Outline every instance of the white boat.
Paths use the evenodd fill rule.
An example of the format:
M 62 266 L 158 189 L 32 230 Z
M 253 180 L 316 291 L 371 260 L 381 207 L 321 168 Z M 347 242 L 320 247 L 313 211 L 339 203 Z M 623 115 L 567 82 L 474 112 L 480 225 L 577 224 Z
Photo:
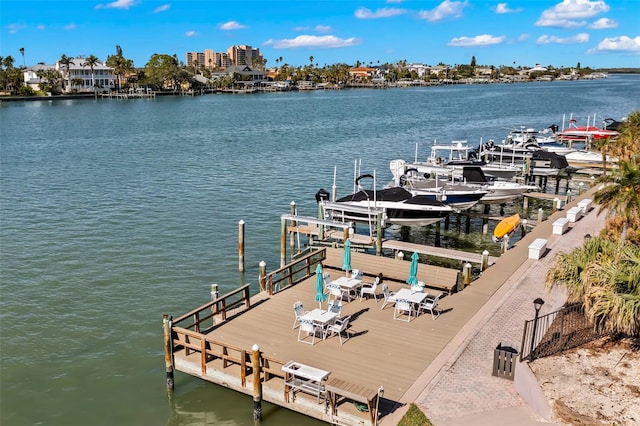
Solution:
M 493 176 L 499 179 L 510 180 L 523 169 L 521 167 L 505 163 L 501 164 L 484 162 L 481 158 L 477 156 L 477 150 L 469 145 L 465 139 L 458 141 L 454 141 L 450 144 L 439 144 L 435 141 L 431 148 L 430 155 L 425 162 L 418 161 L 418 146 L 416 145 L 415 157 L 413 162 L 408 163 L 403 160 L 392 160 L 390 163 L 390 169 L 394 178 L 398 175 L 404 174 L 403 169 L 416 169 L 419 173 L 428 174 L 432 177 L 437 175 L 444 176 L 451 176 L 452 172 L 454 176 L 461 176 L 463 167 L 468 166 L 480 166 L 486 174 Z
M 466 185 L 489 191 L 479 202 L 481 204 L 502 204 L 513 200 L 519 197 L 526 192 L 540 189 L 534 185 L 525 185 L 515 182 L 500 181 L 488 179 L 480 167 L 474 166 L 466 166 L 463 171 L 462 183 Z
M 383 227 L 392 224 L 406 226 L 420 226 L 432 224 L 440 220 L 456 210 L 452 207 L 424 195 L 415 195 L 401 187 L 395 187 L 378 190 L 366 190 L 361 187 L 360 182 L 363 178 L 374 178 L 368 174 L 359 176 L 356 180 L 358 191 L 337 199 L 333 202 L 329 201 L 329 193 L 322 189 L 316 194 L 316 198 L 322 206 L 326 219 L 367 223 L 374 221 L 378 212 L 383 214 Z

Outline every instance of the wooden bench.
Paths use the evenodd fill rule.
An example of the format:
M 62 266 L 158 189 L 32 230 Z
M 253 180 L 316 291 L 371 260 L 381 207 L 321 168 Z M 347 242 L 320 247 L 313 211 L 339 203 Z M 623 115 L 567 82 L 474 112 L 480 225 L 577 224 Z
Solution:
M 538 260 L 543 256 L 546 251 L 547 240 L 542 238 L 536 238 L 528 247 L 529 251 L 528 258 Z
M 572 223 L 578 222 L 576 221 L 579 220 L 582 215 L 583 210 L 580 206 L 575 206 L 571 208 L 566 212 L 566 218 Z
M 409 275 L 410 261 L 402 260 L 352 251 L 351 256 L 351 264 L 353 268 L 361 270 L 365 276 L 376 277 L 379 273 L 383 273 L 383 280 L 390 280 L 405 283 Z M 449 293 L 456 291 L 460 273 L 458 270 L 420 263 L 418 269 L 417 280 L 424 282 L 426 287 L 443 291 Z M 341 270 L 344 250 L 341 248 L 332 248 L 328 247 L 326 250 L 326 258 L 323 266 L 334 269 Z
M 567 231 L 569 224 L 569 220 L 566 218 L 559 218 L 553 222 L 552 227 L 552 234 L 557 235 L 562 235 Z
M 592 199 L 586 198 L 577 203 L 577 206 L 581 208 L 582 210 L 582 214 L 584 215 L 588 213 L 591 210 L 592 206 Z
M 325 388 L 329 402 L 332 416 L 337 415 L 337 407 L 341 399 L 346 399 L 361 403 L 366 405 L 370 416 L 371 424 L 374 425 L 377 419 L 376 413 L 377 409 L 377 400 L 379 396 L 378 391 L 337 378 L 332 378 L 326 383 Z

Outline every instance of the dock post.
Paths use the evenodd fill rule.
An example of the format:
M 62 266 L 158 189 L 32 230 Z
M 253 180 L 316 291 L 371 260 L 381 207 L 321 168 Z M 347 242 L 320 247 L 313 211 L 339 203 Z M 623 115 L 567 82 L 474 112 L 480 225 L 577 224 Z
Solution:
M 404 256 L 404 253 L 401 251 L 400 250 L 397 254 L 397 258 L 400 260 L 403 260 Z
M 471 284 L 471 279 L 472 265 L 468 262 L 467 261 L 464 265 L 463 270 L 463 277 L 464 285 L 466 286 Z
M 502 238 L 501 244 L 502 242 L 502 249 L 501 253 L 503 254 L 507 252 L 509 244 L 509 237 L 510 236 L 506 235 Z
M 318 226 L 318 240 L 322 242 L 325 238 L 324 237 L 324 227 L 321 223 Z M 318 202 L 318 219 L 323 220 L 324 220 L 324 215 L 322 203 Z M 309 237 L 310 241 L 311 239 L 312 241 L 313 237 L 311 234 Z
M 483 219 L 482 231 L 483 235 L 486 235 L 488 232 L 488 219 L 484 218 Z
M 481 270 L 481 272 L 487 269 L 489 260 L 489 254 L 488 250 L 484 250 L 482 253 Z
M 262 399 L 262 384 L 261 379 L 260 356 L 259 346 L 255 343 L 252 347 L 252 360 L 253 382 L 253 415 L 254 421 L 262 421 L 262 409 L 261 405 Z
M 383 237 L 382 222 L 382 213 L 378 213 L 377 215 L 376 226 L 376 253 L 379 257 L 382 253 L 382 241 Z
M 527 219 L 523 219 L 521 223 L 521 237 L 524 237 L 527 233 Z
M 166 381 L 168 390 L 174 390 L 174 380 L 173 357 L 173 348 L 171 336 L 172 322 L 172 317 L 167 314 L 163 314 L 163 325 L 164 347 L 165 368 L 166 372 Z
M 239 263 L 238 267 L 240 272 L 244 272 L 245 268 L 244 261 L 244 248 L 245 226 L 244 228 L 245 222 L 242 220 L 240 220 L 238 226 L 238 249 Z
M 280 267 L 284 267 L 286 264 L 286 219 L 281 219 L 281 224 L 280 247 Z
M 218 284 L 212 284 L 211 287 L 211 300 L 214 301 L 218 298 L 219 294 L 218 289 Z M 211 311 L 212 309 L 212 314 L 216 315 L 218 310 L 217 308 L 218 304 L 217 303 L 212 306 Z
M 295 244 L 295 240 L 294 233 L 293 231 L 289 233 L 289 236 L 291 253 L 294 253 Z M 291 201 L 290 206 L 290 214 L 293 216 L 297 215 L 296 214 L 296 205 L 295 201 Z M 297 221 L 293 220 L 292 219 L 291 224 L 292 228 L 297 226 Z
M 525 211 L 525 213 L 528 209 L 528 198 L 525 194 L 523 197 L 523 211 Z
M 541 208 L 538 209 L 537 223 L 540 224 L 543 220 L 543 209 Z
M 566 200 L 565 204 L 567 204 L 571 202 L 572 200 L 572 194 L 570 189 L 567 189 L 566 192 Z
M 581 181 L 578 185 L 578 195 L 581 195 L 583 191 L 583 189 L 584 183 L 582 182 Z
M 259 264 L 259 278 L 260 290 L 265 292 L 266 288 L 266 262 L 262 260 Z
M 556 198 L 553 199 L 552 213 L 555 213 L 558 209 L 558 205 L 560 201 L 560 199 L 556 197 Z

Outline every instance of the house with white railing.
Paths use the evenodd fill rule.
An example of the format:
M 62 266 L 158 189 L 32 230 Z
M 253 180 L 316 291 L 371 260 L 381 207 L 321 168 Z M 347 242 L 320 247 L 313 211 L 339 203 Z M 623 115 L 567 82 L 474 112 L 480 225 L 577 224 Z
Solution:
M 113 73 L 113 68 L 109 67 L 104 62 L 99 61 L 91 67 L 87 62 L 87 58 L 82 57 L 72 58 L 67 70 L 67 65 L 56 61 L 55 68 L 62 74 L 62 84 L 64 92 L 94 92 L 94 90 L 100 92 L 106 92 L 116 87 L 116 78 Z

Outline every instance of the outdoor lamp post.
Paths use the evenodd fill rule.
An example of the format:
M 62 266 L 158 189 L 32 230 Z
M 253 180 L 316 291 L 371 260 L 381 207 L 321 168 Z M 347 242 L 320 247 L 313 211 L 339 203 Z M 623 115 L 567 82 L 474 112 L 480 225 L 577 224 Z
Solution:
M 536 337 L 537 325 L 538 324 L 539 312 L 543 304 L 545 303 L 544 300 L 538 297 L 533 302 L 535 310 L 535 314 L 532 333 L 530 350 L 529 355 L 529 361 L 533 361 L 533 354 Z

